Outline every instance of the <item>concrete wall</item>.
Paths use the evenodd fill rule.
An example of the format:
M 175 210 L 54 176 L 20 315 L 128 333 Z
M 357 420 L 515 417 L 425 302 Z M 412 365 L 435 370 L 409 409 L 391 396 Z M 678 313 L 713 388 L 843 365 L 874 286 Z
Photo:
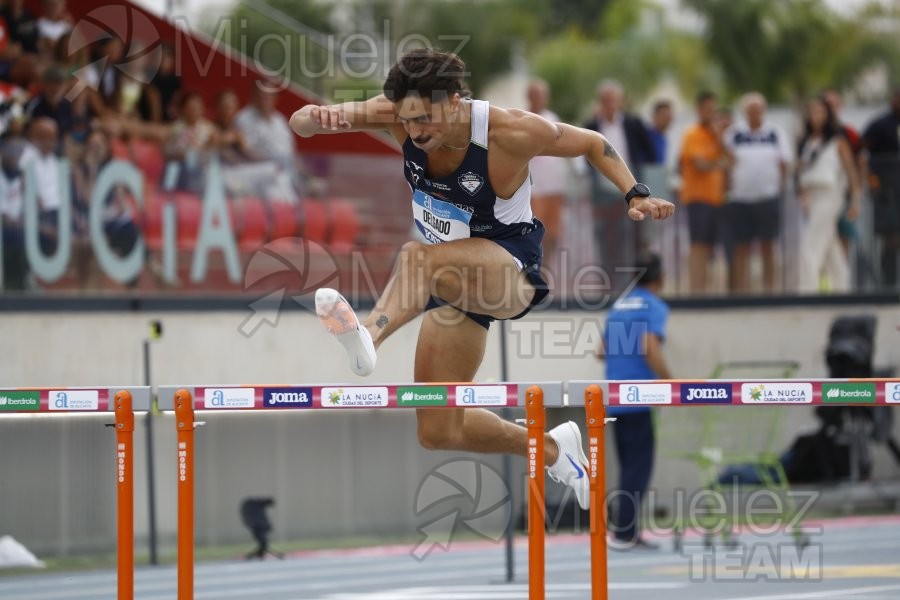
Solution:
M 414 415 L 407 411 L 335 413 L 286 411 L 275 414 L 204 414 L 208 424 L 198 431 L 197 542 L 220 543 L 247 540 L 237 512 L 241 498 L 252 495 L 274 495 L 279 503 L 271 513 L 278 538 L 360 535 L 413 534 L 422 521 L 413 511 L 417 488 L 429 469 L 457 455 L 422 451 L 416 443 Z M 153 383 L 353 382 L 342 355 L 311 316 L 298 312 L 282 314 L 276 327 L 265 326 L 248 340 L 237 331 L 247 314 L 238 312 L 130 313 L 0 313 L 0 386 L 111 385 L 142 382 L 141 342 L 148 320 L 159 318 L 166 332 L 153 346 Z M 0 418 L 0 533 L 9 533 L 39 553 L 67 553 L 114 548 L 114 437 L 106 416 L 16 416 Z M 858 311 L 829 307 L 786 308 L 677 310 L 672 314 L 666 351 L 674 373 L 680 377 L 709 377 L 720 362 L 750 360 L 792 360 L 801 363 L 797 376 L 826 377 L 823 354 L 829 326 L 835 315 Z M 603 367 L 592 357 L 601 313 L 543 311 L 540 316 L 509 323 L 510 379 L 547 380 L 603 377 Z M 653 484 L 665 496 L 678 487 L 691 487 L 699 481 L 695 467 L 671 456 L 696 424 L 695 410 L 658 411 L 661 442 Z M 175 537 L 175 434 L 171 416 L 154 418 L 160 531 L 163 544 L 172 545 Z M 383 346 L 374 382 L 409 381 L 417 326 L 406 327 Z M 900 366 L 900 345 L 897 341 L 900 312 L 895 305 L 864 309 L 879 316 L 876 362 L 878 366 Z M 139 539 L 146 534 L 144 431 L 139 421 L 136 434 L 136 526 Z M 800 430 L 815 425 L 809 409 L 778 409 L 781 428 L 773 448 L 784 448 Z M 500 380 L 498 327 L 494 327 L 479 381 Z M 881 448 L 876 449 L 876 476 L 897 477 L 900 472 Z M 577 409 L 552 413 L 549 420 L 580 419 Z M 769 378 L 779 373 L 755 371 L 743 375 Z M 615 461 L 610 461 L 609 482 L 616 480 Z M 740 411 L 742 428 L 751 412 Z M 523 471 L 523 461 L 515 460 L 517 474 Z M 770 418 L 756 429 L 768 431 Z M 499 469 L 498 457 L 486 461 Z

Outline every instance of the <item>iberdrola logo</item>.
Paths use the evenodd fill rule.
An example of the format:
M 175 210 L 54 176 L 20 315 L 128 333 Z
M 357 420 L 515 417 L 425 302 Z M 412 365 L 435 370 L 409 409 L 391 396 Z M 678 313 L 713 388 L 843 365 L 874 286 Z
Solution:
M 750 394 L 752 399 L 757 401 L 761 399 L 764 389 L 765 388 L 761 385 L 750 388 Z
M 329 394 L 329 400 L 332 405 L 339 405 L 343 394 L 343 389 L 339 389 Z

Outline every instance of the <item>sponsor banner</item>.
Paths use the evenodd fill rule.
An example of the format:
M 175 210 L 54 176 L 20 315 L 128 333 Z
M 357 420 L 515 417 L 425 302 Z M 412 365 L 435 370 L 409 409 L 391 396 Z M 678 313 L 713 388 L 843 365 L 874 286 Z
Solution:
M 403 407 L 444 406 L 448 404 L 448 390 L 446 386 L 413 386 L 409 387 L 398 387 L 396 395 L 397 397 L 397 406 Z
M 745 404 L 813 404 L 813 387 L 812 383 L 796 382 L 754 382 L 752 383 L 742 383 L 741 390 L 741 402 Z
M 732 404 L 733 398 L 732 383 L 681 383 L 679 398 L 680 404 Z
M 508 403 L 508 397 L 507 386 L 503 385 L 474 385 L 470 386 L 456 386 L 455 391 L 455 404 L 458 406 L 506 406 Z
M 358 408 L 375 407 L 387 407 L 389 402 L 388 387 L 365 387 L 345 386 L 343 387 L 322 387 L 320 401 L 322 407 L 354 407 Z
M 626 383 L 618 385 L 618 405 L 663 405 L 672 404 L 672 385 L 669 383 Z
M 263 388 L 263 406 L 267 408 L 308 408 L 313 406 L 313 392 L 311 387 L 279 387 L 275 388 Z
M 52 411 L 86 411 L 99 409 L 99 400 L 100 394 L 98 390 L 52 390 L 48 392 L 48 408 Z
M 40 396 L 40 390 L 28 391 L 9 390 L 5 391 L 0 391 L 0 411 L 39 411 L 41 407 Z
M 876 401 L 876 387 L 874 383 L 867 383 L 841 382 L 837 383 L 822 383 L 822 403 L 840 403 L 844 404 L 851 403 L 863 403 L 874 404 Z
M 896 381 L 894 382 L 889 382 L 885 383 L 885 402 L 893 404 L 900 404 L 900 381 Z
M 236 388 L 203 388 L 204 400 L 202 408 L 207 409 L 240 409 L 255 408 L 256 404 L 255 399 L 255 388 L 249 387 L 238 387 Z

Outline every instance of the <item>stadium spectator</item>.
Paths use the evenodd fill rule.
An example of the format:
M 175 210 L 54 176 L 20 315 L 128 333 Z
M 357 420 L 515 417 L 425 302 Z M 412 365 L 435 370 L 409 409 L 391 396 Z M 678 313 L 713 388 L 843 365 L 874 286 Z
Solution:
M 598 358 L 606 361 L 606 378 L 610 380 L 647 380 L 672 378 L 662 351 L 669 308 L 658 296 L 663 286 L 663 274 L 661 259 L 655 253 L 640 256 L 634 265 L 638 274 L 636 287 L 616 301 L 609 313 L 601 344 L 598 349 Z M 613 548 L 622 549 L 636 546 L 655 550 L 656 545 L 641 538 L 638 525 L 641 503 L 647 491 L 652 473 L 655 450 L 655 439 L 652 413 L 649 406 L 609 407 L 607 414 L 617 419 L 612 427 L 620 470 L 620 482 L 611 511 L 610 526 L 614 541 Z M 638 337 L 640 342 L 632 343 Z
M 249 146 L 242 131 L 237 125 L 239 102 L 235 93 L 231 90 L 225 90 L 218 95 L 216 103 L 216 134 L 215 143 L 222 165 L 222 174 L 226 192 L 234 198 L 249 195 L 275 201 L 284 201 L 295 203 L 298 199 L 292 184 L 289 172 L 275 161 L 260 159 Z
M 124 56 L 125 48 L 123 41 L 118 37 L 113 37 L 103 41 L 99 44 L 88 68 L 82 74 L 83 81 L 89 89 L 96 91 L 92 107 L 96 115 L 100 115 L 112 112 L 117 112 L 121 73 L 117 66 Z
M 215 140 L 215 126 L 205 118 L 205 108 L 202 96 L 195 92 L 183 94 L 180 112 L 181 117 L 171 126 L 165 146 L 165 153 L 168 158 L 181 162 L 181 171 L 178 188 L 202 194 L 205 178 L 204 169 L 208 151 L 214 148 Z
M 161 45 L 160 63 L 157 71 L 150 81 L 149 85 L 156 90 L 162 111 L 163 120 L 171 122 L 177 120 L 182 86 L 181 77 L 176 72 L 175 52 L 172 46 L 165 43 Z
M 594 231 L 601 262 L 607 270 L 614 290 L 622 290 L 627 284 L 628 274 L 616 270 L 617 266 L 630 266 L 633 262 L 640 244 L 640 225 L 621 217 L 623 199 L 618 189 L 593 169 L 588 169 L 595 212 Z M 624 90 L 619 82 L 612 80 L 603 80 L 597 87 L 597 100 L 594 117 L 582 126 L 602 133 L 619 152 L 624 161 L 639 180 L 641 179 L 641 167 L 645 164 L 655 162 L 656 151 L 645 125 L 639 117 L 628 113 L 624 109 Z
M 59 226 L 58 217 L 63 195 L 62 186 L 68 183 L 62 181 L 60 160 L 57 154 L 59 143 L 59 131 L 56 122 L 48 117 L 39 117 L 30 122 L 28 130 L 30 144 L 23 152 L 21 163 L 24 170 L 33 169 L 39 213 L 39 229 L 41 250 L 46 255 L 52 255 L 56 250 Z
M 15 60 L 9 73 L 16 76 L 8 81 L 0 81 L 0 135 L 10 134 L 10 129 L 16 129 L 12 133 L 19 135 L 23 135 L 23 127 L 25 120 L 24 107 L 29 99 L 28 91 L 17 83 L 29 84 L 28 78 L 34 73 L 34 58 L 24 54 Z
M 842 133 L 829 104 L 824 97 L 820 96 L 808 101 L 803 136 L 799 144 L 797 178 L 798 198 L 807 220 L 803 235 L 799 290 L 806 293 L 819 291 L 822 276 L 827 275 L 830 291 L 849 292 L 851 284 L 848 261 L 838 238 L 838 221 L 844 210 L 846 185 L 850 185 L 851 203 L 847 213 L 848 220 L 856 220 L 861 196 L 861 185 L 849 143 Z
M 682 179 L 680 202 L 687 207 L 690 243 L 688 268 L 691 292 L 695 294 L 707 293 L 707 271 L 716 245 L 721 241 L 722 209 L 725 198 L 727 175 L 734 159 L 723 143 L 723 137 L 725 122 L 718 113 L 716 96 L 711 92 L 705 91 L 698 95 L 696 105 L 699 120 L 684 133 L 680 154 L 680 164 Z
M 0 79 L 5 79 L 12 61 L 21 53 L 21 49 L 19 45 L 11 40 L 9 28 L 4 20 L 2 16 L 2 8 L 0 8 Z
M 18 56 L 11 65 L 6 81 L 10 85 L 14 86 L 23 91 L 24 95 L 30 94 L 40 77 L 40 72 L 36 55 L 25 53 Z
M 7 135 L 0 144 L 0 197 L 0 219 L 2 219 L 3 261 L 3 286 L 5 290 L 24 290 L 27 284 L 28 268 L 25 250 L 23 223 L 24 191 L 24 176 L 20 166 L 21 157 L 26 145 L 25 139 Z
M 765 97 L 752 91 L 743 97 L 740 104 L 746 121 L 726 131 L 725 144 L 734 157 L 734 165 L 729 178 L 729 199 L 725 209 L 733 250 L 730 267 L 732 291 L 742 294 L 750 291 L 750 263 L 751 245 L 755 240 L 760 243 L 763 271 L 763 287 L 768 292 L 774 291 L 777 278 L 776 273 L 775 243 L 779 234 L 783 197 L 792 151 L 785 134 L 777 128 L 768 124 L 765 119 L 767 105 Z
M 7 0 L 2 11 L 2 16 L 7 28 L 11 41 L 19 46 L 22 52 L 35 54 L 38 50 L 38 36 L 37 21 L 32 14 L 25 6 L 24 0 Z
M 68 87 L 68 75 L 63 68 L 57 65 L 50 65 L 41 76 L 39 93 L 30 100 L 25 108 L 26 117 L 31 120 L 42 117 L 52 118 L 56 123 L 61 137 L 66 136 L 73 124 L 73 110 L 71 102 L 65 97 Z
M 224 165 L 233 165 L 253 161 L 255 156 L 249 146 L 243 133 L 238 127 L 236 121 L 240 105 L 236 93 L 229 88 L 218 93 L 216 100 L 216 113 L 214 122 L 217 134 L 216 141 L 220 159 Z
M 296 168 L 294 152 L 294 136 L 284 115 L 276 109 L 277 92 L 273 91 L 265 81 L 258 81 L 253 87 L 251 104 L 240 111 L 236 118 L 237 127 L 242 133 L 247 142 L 249 148 L 256 157 L 275 161 L 289 171 Z
M 841 116 L 843 101 L 839 91 L 831 89 L 826 91 L 822 94 L 831 107 L 841 131 L 848 141 L 854 158 L 854 162 L 860 170 L 861 178 L 864 182 L 862 174 L 865 168 L 862 153 L 863 148 L 862 139 L 858 131 L 852 126 L 842 121 Z M 839 220 L 838 225 L 839 238 L 844 251 L 849 256 L 850 244 L 858 238 L 857 221 L 848 219 L 846 214 L 850 206 L 849 189 L 846 198 L 846 207 Z
M 557 268 L 559 241 L 564 237 L 562 230 L 564 221 L 563 214 L 566 202 L 567 160 L 563 158 L 547 156 L 537 156 L 531 160 L 529 167 L 532 179 L 532 209 L 535 215 L 545 226 L 544 249 L 545 265 L 551 272 Z M 560 121 L 559 116 L 549 109 L 550 90 L 546 81 L 539 79 L 533 79 L 527 89 L 528 110 L 554 123 Z
M 864 146 L 869 156 L 870 185 L 873 195 L 875 232 L 881 239 L 882 248 L 881 261 L 881 273 L 882 283 L 895 288 L 898 282 L 898 258 L 900 258 L 900 86 L 893 91 L 889 111 L 872 121 L 865 129 L 862 137 Z
M 42 4 L 43 14 L 36 22 L 38 51 L 43 57 L 52 58 L 55 53 L 57 42 L 72 29 L 73 20 L 67 9 L 65 0 L 43 0 Z
M 153 86 L 147 83 L 152 75 L 148 70 L 148 62 L 153 54 L 147 53 L 132 59 L 127 64 L 122 66 L 122 73 L 119 78 L 118 103 L 116 107 L 117 112 L 127 118 L 138 118 L 149 123 L 161 123 L 163 119 L 163 110 L 159 91 Z
M 110 140 L 106 133 L 100 130 L 94 130 L 89 134 L 79 161 L 72 165 L 72 174 L 74 195 L 73 200 L 75 223 L 76 272 L 82 288 L 97 284 L 100 272 L 94 268 L 88 223 L 90 200 L 100 174 L 112 158 Z M 124 256 L 131 252 L 138 239 L 138 229 L 133 219 L 132 209 L 127 190 L 124 186 L 116 186 L 109 193 L 103 204 L 102 211 L 103 232 L 109 245 L 117 255 Z
M 277 93 L 270 82 L 258 81 L 253 88 L 250 105 L 243 108 L 236 117 L 237 128 L 243 133 L 250 150 L 257 160 L 273 161 L 280 170 L 277 189 L 271 191 L 275 199 L 296 202 L 306 186 L 305 179 L 307 175 L 302 163 L 298 161 L 294 151 L 294 136 L 284 115 L 276 109 Z
M 668 158 L 668 141 L 666 136 L 667 132 L 670 127 L 673 120 L 673 110 L 671 100 L 663 99 L 655 102 L 652 109 L 651 122 L 648 128 L 648 134 L 653 145 L 654 151 L 654 159 L 652 162 L 659 164 L 665 164 Z

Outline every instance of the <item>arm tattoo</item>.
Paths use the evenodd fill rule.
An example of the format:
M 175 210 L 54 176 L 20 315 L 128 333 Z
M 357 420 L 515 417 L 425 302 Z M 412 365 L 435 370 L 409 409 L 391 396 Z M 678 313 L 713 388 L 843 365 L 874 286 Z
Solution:
M 381 315 L 377 320 L 375 325 L 382 329 L 388 324 L 389 320 L 387 316 L 385 315 Z
M 619 155 L 613 146 L 609 141 L 604 141 L 604 156 L 611 159 L 621 161 L 621 159 Z
M 557 131 L 556 138 L 557 142 L 563 135 L 564 134 L 564 130 L 559 124 L 555 124 L 556 129 Z

